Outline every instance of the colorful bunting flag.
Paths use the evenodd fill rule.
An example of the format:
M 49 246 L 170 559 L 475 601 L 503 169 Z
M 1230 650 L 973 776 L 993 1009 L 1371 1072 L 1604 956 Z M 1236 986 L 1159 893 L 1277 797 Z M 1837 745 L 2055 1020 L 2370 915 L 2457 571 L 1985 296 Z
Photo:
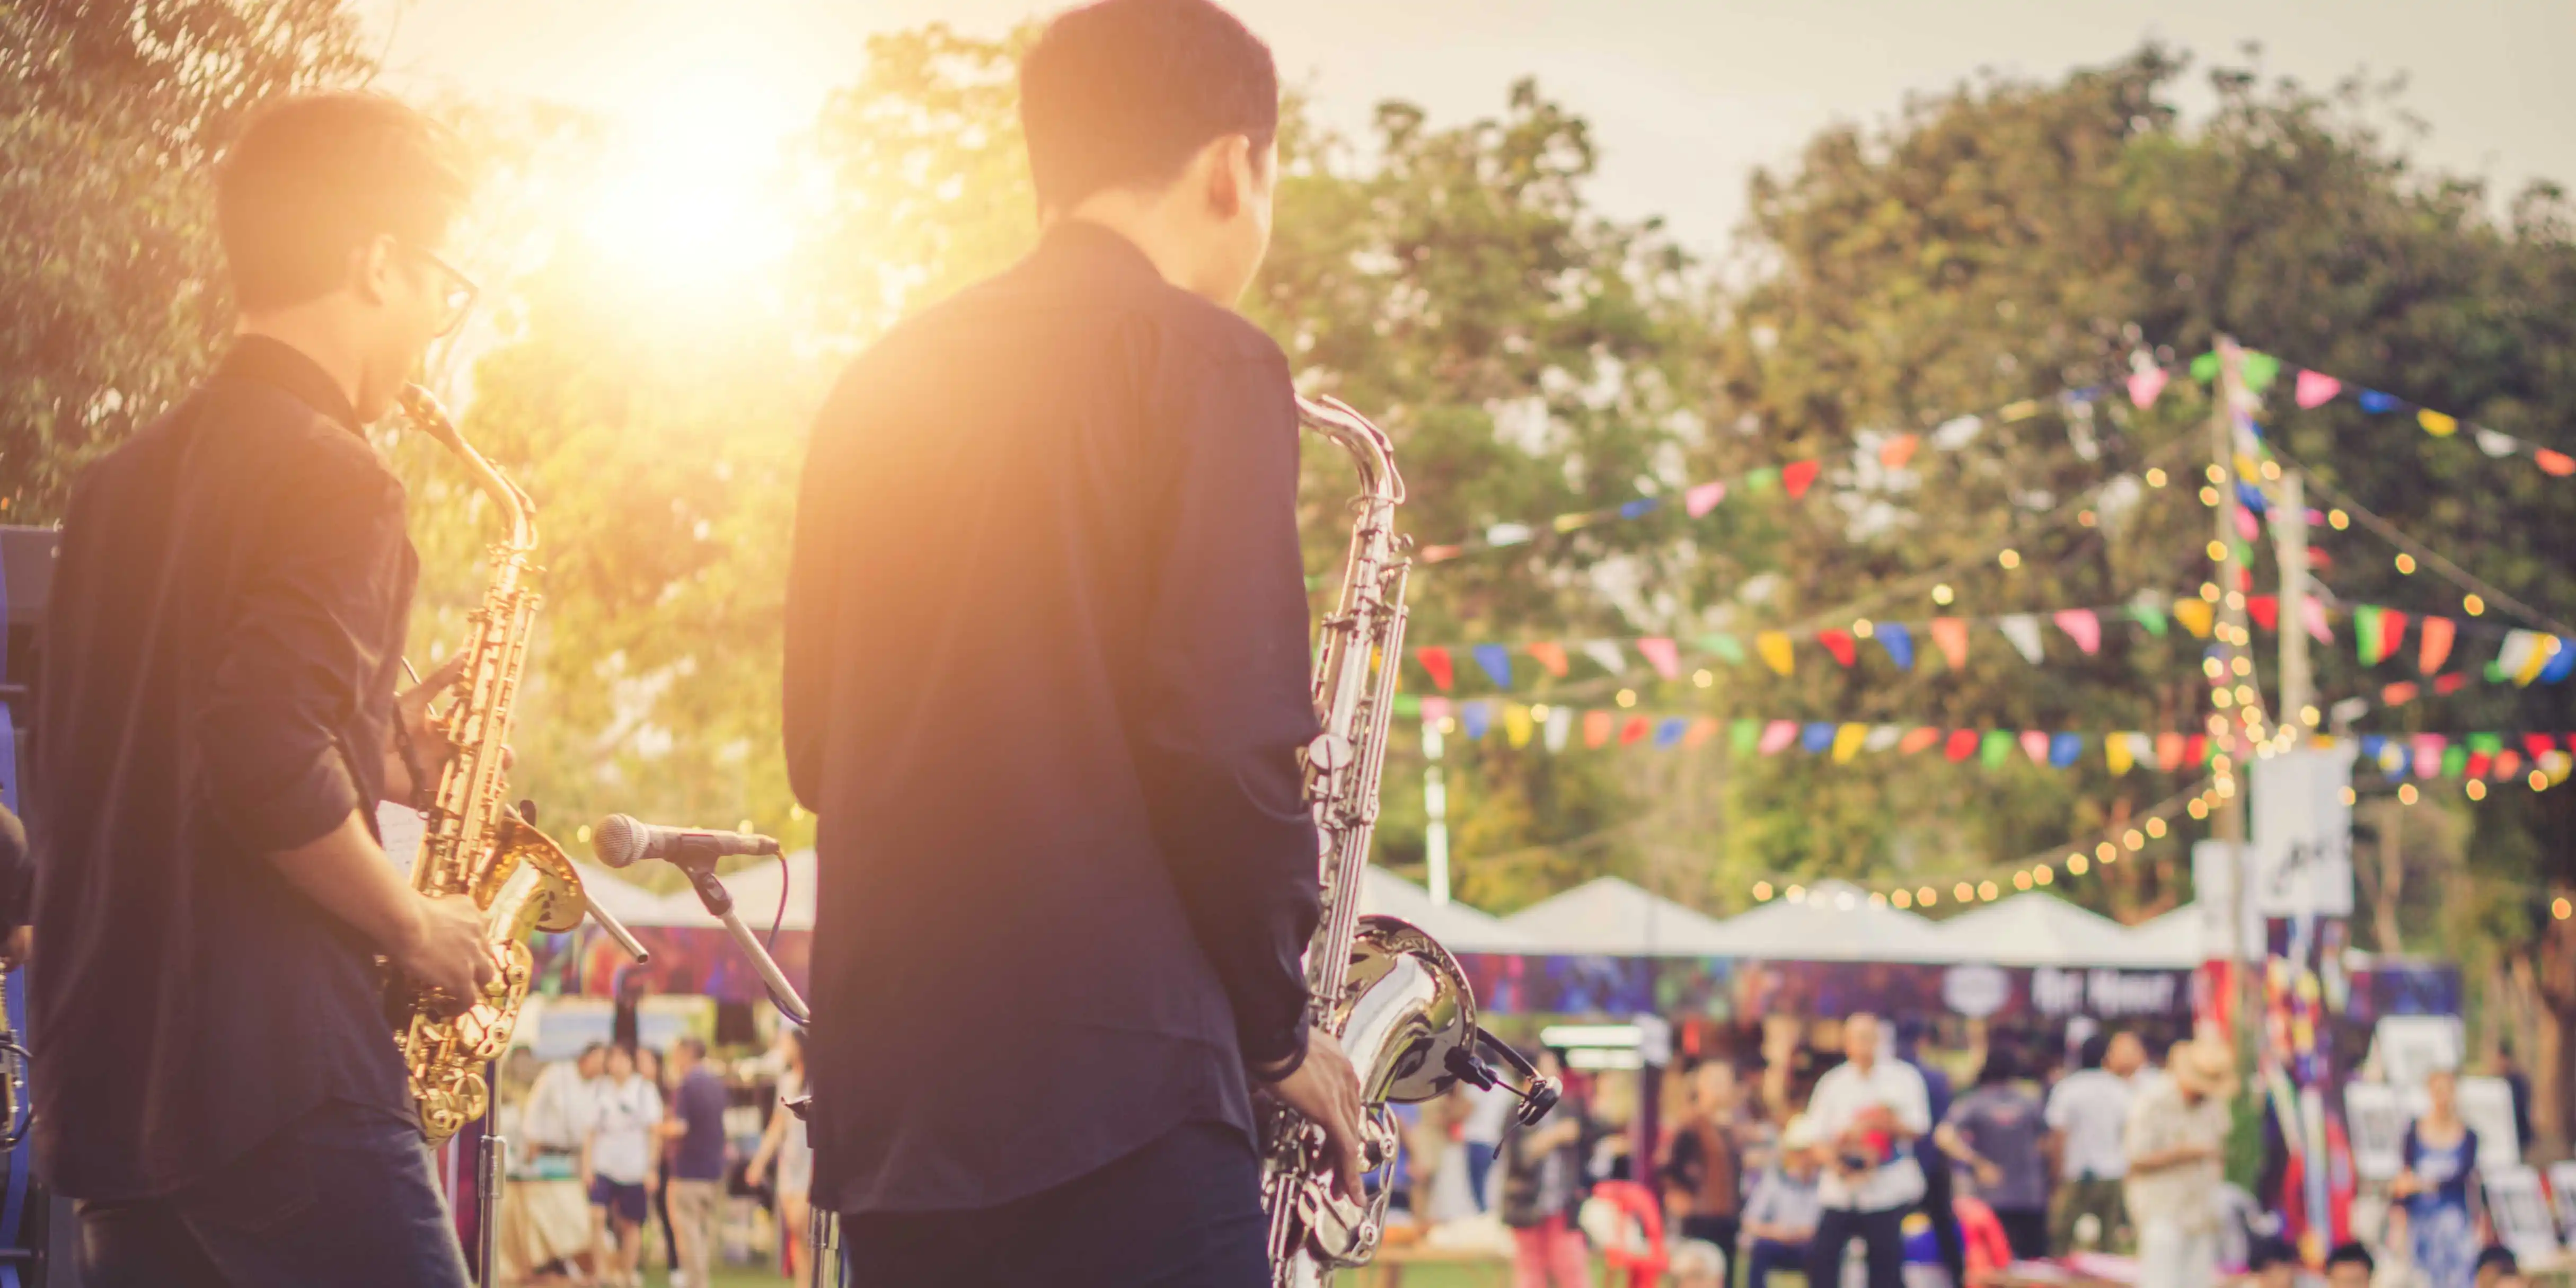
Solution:
M 2547 448 L 2535 448 L 2534 453 L 2534 464 L 2545 473 L 2559 477 L 2565 477 L 2576 473 L 2576 457 Z
M 1964 670 L 1968 649 L 1968 624 L 1964 619 L 1949 617 L 1935 617 L 1929 624 L 1930 634 L 1951 670 Z
M 2312 596 L 2302 600 L 2305 629 L 2312 639 L 2319 643 L 2331 646 L 2335 641 L 2325 605 L 2322 600 Z
M 2115 734 L 2104 740 L 2105 763 L 2110 772 L 2115 775 L 2125 775 L 2132 767 L 2132 748 L 2126 736 Z
M 1730 749 L 1738 756 L 1753 754 L 1756 750 L 1759 733 L 1759 722 L 1749 718 L 1738 718 L 1729 724 Z
M 2362 605 L 2355 608 L 2353 617 L 2357 654 L 2363 665 L 2375 665 L 2389 657 L 2403 640 L 2407 618 L 2405 613 L 2374 605 Z
M 1441 647 L 1424 647 L 1416 650 L 1417 658 L 1440 692 L 1448 692 L 1453 688 L 1454 680 L 1453 661 L 1448 649 Z
M 1672 680 L 1679 677 L 1679 652 L 1675 640 L 1663 637 L 1648 637 L 1635 641 L 1636 649 L 1663 679 Z
M 1936 727 L 1922 726 L 1906 732 L 1900 741 L 1897 749 L 1900 755 L 1914 755 L 1929 748 L 1942 741 L 1942 731 Z M 1962 757 L 1951 757 L 1956 760 Z
M 2282 367 L 2280 359 L 2272 354 L 2255 350 L 2242 351 L 2239 369 L 2239 375 L 2246 390 L 2259 393 L 2269 387 L 2276 379 Z
M 1812 459 L 1793 462 L 1781 468 L 1780 475 L 1784 489 L 1792 499 L 1800 499 L 1819 476 L 1822 462 Z
M 1879 460 L 1883 468 L 1892 471 L 1902 469 L 1911 460 L 1920 444 L 1920 435 L 1907 433 L 1888 440 L 1879 448 Z
M 2053 767 L 2064 768 L 2072 766 L 2081 755 L 2083 740 L 2080 735 L 2070 732 L 2061 732 L 2053 735 L 2049 741 L 2048 764 Z
M 1525 747 L 1530 740 L 1533 729 L 1533 720 L 1531 710 L 1528 706 L 1516 703 L 1505 707 L 1504 720 L 1507 744 L 1515 749 Z
M 2402 401 L 2393 395 L 2374 390 L 2363 389 L 2357 393 L 2356 399 L 2363 411 L 2375 414 L 2388 412 L 2397 408 Z
M 1791 641 L 1785 633 L 1773 631 L 1757 634 L 1755 641 L 1756 651 L 1770 668 L 1782 677 L 1793 674 L 1794 656 Z
M 1608 640 L 1593 640 L 1583 642 L 1578 646 L 1584 655 L 1606 671 L 1614 675 L 1623 674 L 1627 668 L 1624 655 L 1616 643 Z
M 1759 753 L 1766 756 L 1774 755 L 1783 750 L 1798 737 L 1799 727 L 1795 722 L 1784 720 L 1773 720 L 1766 725 L 1758 745 Z
M 1910 631 L 1901 623 L 1886 623 L 1877 626 L 1875 636 L 1899 670 L 1911 671 L 1914 663 L 1914 651 Z
M 1569 658 L 1563 646 L 1554 642 L 1540 642 L 1524 645 L 1524 651 L 1550 675 L 1557 678 L 1564 678 L 1569 672 Z
M 1741 664 L 1747 659 L 1741 643 L 1731 635 L 1722 633 L 1713 633 L 1700 637 L 1700 644 L 1703 649 L 1729 664 Z
M 1566 746 L 1573 728 L 1575 716 L 1572 708 L 1556 707 L 1551 709 L 1545 729 L 1544 744 L 1550 753 L 1561 753 Z
M 1685 509 L 1688 516 L 1694 519 L 1703 517 L 1723 501 L 1726 491 L 1726 484 L 1721 481 L 1700 484 L 1688 488 L 1685 493 Z
M 2194 637 L 2205 639 L 2209 637 L 2215 625 L 2215 606 L 2201 599 L 2186 599 L 2175 602 L 2174 615 Z
M 2563 637 L 2551 637 L 2547 651 L 2548 657 L 2538 677 L 2538 682 L 2554 684 L 2564 681 L 2572 670 L 2576 670 L 2576 642 Z
M 2142 598 L 2131 604 L 2127 610 L 2131 617 L 2153 637 L 2162 638 L 2168 633 L 2169 621 L 2167 614 L 2153 602 Z
M 1809 722 L 1802 727 L 1800 740 L 1802 749 L 1813 754 L 1823 754 L 1831 748 L 1837 726 L 1831 722 Z
M 2044 661 L 2044 648 L 2037 619 L 2027 614 L 2011 614 L 1998 618 L 1995 623 L 1998 630 L 2030 664 L 2037 665 Z
M 2455 433 L 2459 424 L 2455 417 L 2429 409 L 2419 409 L 2417 415 L 2418 423 L 2428 433 L 2436 437 L 2448 437 Z
M 1856 647 L 1853 636 L 1847 631 L 1839 629 L 1826 629 L 1818 632 L 1816 637 L 1818 644 L 1826 649 L 1836 662 L 1847 669 L 1856 664 Z
M 1484 701 L 1470 701 L 1463 704 L 1460 709 L 1461 723 L 1469 740 L 1481 740 L 1492 724 L 1490 704 Z
M 2165 772 L 2173 772 L 2185 763 L 2189 741 L 2180 733 L 2166 732 L 2155 736 L 2155 754 L 2158 767 Z
M 2143 409 L 2151 407 L 2169 380 L 2168 373 L 2159 367 L 2132 373 L 2127 379 L 2127 390 L 2134 406 Z
M 2018 742 L 2025 755 L 2035 764 L 2046 765 L 2051 753 L 2052 739 L 2044 731 L 2026 730 L 2019 733 Z
M 1712 717 L 1702 717 L 1692 721 L 1683 743 L 1686 748 L 1695 748 L 1707 742 L 1714 734 L 1720 723 Z
M 2015 743 L 2014 734 L 2003 730 L 1992 730 L 1984 733 L 1979 750 L 1981 763 L 1988 769 L 1999 769 L 2007 762 Z
M 1668 749 L 1679 744 L 1690 723 L 1688 719 L 1681 717 L 1668 717 L 1657 723 L 1654 734 L 1654 745 L 1660 749 Z
M 2501 458 L 2516 454 L 2521 448 L 2520 441 L 2508 435 L 2481 427 L 2474 427 L 2473 440 L 2481 451 L 2491 458 Z
M 2074 641 L 2082 653 L 2088 656 L 2098 653 L 2101 641 L 2101 628 L 2096 613 L 2086 609 L 2062 609 L 2053 613 L 2052 618 L 2056 625 Z
M 2419 630 L 2419 673 L 2431 676 L 2439 672 L 2451 649 L 2456 633 L 2456 622 L 2446 617 L 2427 616 L 2422 620 Z
M 1881 724 L 1870 727 L 1863 744 L 1863 749 L 1874 753 L 1887 751 L 1897 746 L 1904 735 L 1902 727 L 1891 724 Z
M 2266 631 L 2275 631 L 2278 625 L 2279 603 L 2277 596 L 2261 595 L 2247 598 L 2247 613 L 2257 627 Z
M 1856 723 L 1846 723 L 1836 729 L 1831 746 L 1832 759 L 1838 763 L 1848 763 L 1860 752 L 1869 732 L 1868 726 Z
M 1600 710 L 1585 712 L 1583 716 L 1584 745 L 1589 748 L 1598 749 L 1606 744 L 1613 729 L 1614 719 L 1611 712 Z
M 2539 674 L 2548 659 L 2548 652 L 2555 649 L 2555 641 L 2550 639 L 2548 648 L 2543 648 L 2543 641 L 2550 638 L 2530 630 L 2517 629 L 2506 632 L 2496 660 L 2499 669 L 2519 687 L 2527 687 Z
M 1652 724 L 1645 716 L 1630 716 L 1620 730 L 1619 743 L 1623 746 L 1631 745 L 1645 738 L 1651 732 Z
M 2310 370 L 2301 370 L 2296 377 L 2294 388 L 2294 401 L 2302 409 L 2312 409 L 2332 400 L 2342 390 L 2341 382 L 2334 377 Z
M 1507 689 L 1513 685 L 1510 651 L 1506 645 L 1488 643 L 1475 645 L 1471 651 L 1478 666 L 1496 686 Z
M 2415 699 L 2420 694 L 2419 685 L 2410 681 L 2392 682 L 2381 689 L 2381 701 L 2383 705 L 2392 707 L 2405 705 Z

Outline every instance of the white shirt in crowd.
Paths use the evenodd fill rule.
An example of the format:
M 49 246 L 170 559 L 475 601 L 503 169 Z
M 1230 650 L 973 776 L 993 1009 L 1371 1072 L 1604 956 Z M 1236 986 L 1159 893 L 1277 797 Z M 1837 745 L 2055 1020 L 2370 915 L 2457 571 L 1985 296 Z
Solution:
M 1928 1092 L 1919 1071 L 1901 1061 L 1881 1057 L 1866 1074 L 1849 1061 L 1823 1074 L 1812 1092 L 1807 1116 L 1827 1142 L 1836 1141 L 1866 1110 L 1883 1105 L 1905 1134 L 1920 1137 L 1931 1131 Z M 1829 1166 L 1819 1179 L 1818 1196 L 1824 1208 L 1832 1210 L 1879 1211 L 1915 1204 L 1925 1193 L 1925 1179 L 1911 1149 L 1901 1149 L 1894 1158 L 1850 1181 Z
M 2138 1089 L 2135 1078 L 2126 1079 L 2098 1067 L 2067 1074 L 2049 1093 L 2043 1115 L 2050 1128 L 2064 1134 L 2060 1165 L 2061 1179 L 2074 1180 L 2086 1177 L 2116 1180 L 2126 1176 L 2127 1157 L 2122 1138 L 2130 1107 Z
M 631 1076 L 622 1083 L 602 1079 L 591 1113 L 591 1170 L 598 1176 L 619 1184 L 641 1185 L 647 1178 L 653 1153 L 652 1131 L 665 1115 L 660 1090 L 640 1076 Z
M 521 1112 L 516 1138 L 531 1149 L 575 1151 L 580 1147 L 590 1119 L 593 1083 L 582 1079 L 574 1063 L 565 1061 L 545 1065 L 532 1085 Z
M 1507 1130 L 1511 1116 L 1518 1103 L 1517 1098 L 1498 1085 L 1492 1088 L 1469 1091 L 1470 1107 L 1461 1132 L 1461 1139 L 1467 1143 L 1499 1146 Z

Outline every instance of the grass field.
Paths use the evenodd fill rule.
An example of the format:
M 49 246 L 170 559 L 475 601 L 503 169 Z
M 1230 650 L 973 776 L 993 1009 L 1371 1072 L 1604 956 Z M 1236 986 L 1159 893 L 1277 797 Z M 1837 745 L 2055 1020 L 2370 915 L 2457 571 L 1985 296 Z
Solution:
M 1489 1288 L 1510 1283 L 1508 1271 L 1499 1267 L 1491 1269 L 1444 1266 L 1423 1266 L 1408 1269 L 1401 1280 L 1402 1288 Z M 788 1281 L 767 1271 L 718 1270 L 711 1288 L 779 1288 Z M 1387 1276 L 1366 1273 L 1336 1278 L 1338 1288 L 1376 1288 L 1387 1281 Z M 655 1269 L 646 1276 L 647 1288 L 668 1288 L 664 1272 Z M 1607 1285 L 1611 1282 L 1597 1262 L 1594 1271 L 1595 1285 Z

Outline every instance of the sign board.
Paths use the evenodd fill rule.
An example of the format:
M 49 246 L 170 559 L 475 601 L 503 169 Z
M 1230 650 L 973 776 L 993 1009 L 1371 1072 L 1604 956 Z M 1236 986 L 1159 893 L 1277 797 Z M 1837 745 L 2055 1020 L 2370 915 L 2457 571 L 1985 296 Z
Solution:
M 2552 1262 L 2561 1248 L 2550 1205 L 2542 1192 L 2539 1174 L 2535 1169 L 2519 1165 L 2490 1169 L 2480 1164 L 2489 1215 L 2498 1241 L 2514 1251 L 2517 1258 L 2527 1264 Z
M 2511 1167 L 2521 1163 L 2518 1134 L 2510 1086 L 2501 1078 L 2481 1076 L 2457 1078 L 2457 1101 L 2460 1117 L 2479 1136 L 2478 1167 L 2482 1172 Z
M 2563 1237 L 2576 1241 L 2576 1161 L 2562 1161 L 2551 1164 L 2547 1170 L 2554 1211 Z
M 2358 744 L 2348 740 L 2331 747 L 2283 753 L 2256 761 L 2251 768 L 2251 838 L 2236 846 L 2206 838 L 2193 844 L 2193 880 L 2206 955 L 2223 961 L 2231 944 L 2241 945 L 2242 960 L 2260 960 L 2264 953 L 2266 919 L 2305 916 L 2349 917 L 2354 907 L 2351 856 L 2351 806 L 2343 802 Z M 2232 933 L 2227 917 L 2234 908 L 2239 864 L 2249 877 L 2240 926 Z
M 2396 1088 L 2380 1083 L 2353 1083 L 2345 1088 L 2344 1097 L 2347 1126 L 2355 1171 L 2366 1180 L 2386 1181 L 2403 1169 L 2403 1139 L 2409 1117 Z
M 2457 1016 L 2385 1016 L 2375 1024 L 2372 1053 L 2385 1082 L 2393 1087 L 2419 1093 L 2428 1075 L 2437 1070 L 2457 1070 L 2462 1064 L 2464 1041 L 2461 1022 Z

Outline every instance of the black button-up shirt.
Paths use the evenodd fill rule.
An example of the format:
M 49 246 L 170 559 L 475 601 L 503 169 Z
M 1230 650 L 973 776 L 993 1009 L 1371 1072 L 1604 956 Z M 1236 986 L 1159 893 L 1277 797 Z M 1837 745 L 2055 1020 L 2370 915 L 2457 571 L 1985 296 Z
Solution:
M 379 798 L 400 650 L 418 566 L 405 532 L 405 492 L 361 435 L 345 396 L 320 368 L 284 343 L 244 337 L 209 380 L 163 419 L 85 471 L 72 489 L 48 618 L 34 742 L 35 939 L 43 948 L 30 970 L 37 1163 L 60 1191 L 81 1198 L 164 1194 L 242 1153 L 302 1112 L 334 1097 L 409 1112 L 403 1068 L 388 1030 L 370 944 L 288 884 L 268 856 L 319 838 Z
M 816 1202 L 841 1211 L 962 1209 L 995 1205 L 1091 1171 L 1194 1118 L 1252 1127 L 1243 1065 L 1293 1056 L 1305 1037 L 1301 956 L 1317 920 L 1317 834 L 1301 801 L 1295 751 L 1313 737 L 1307 609 L 1294 515 L 1300 435 L 1285 356 L 1241 317 L 1165 283 L 1135 246 L 1094 225 L 1060 224 L 1024 263 L 907 322 L 852 365 L 818 420 L 803 481 L 788 599 L 784 727 L 793 789 L 819 815 L 819 904 L 813 963 Z

